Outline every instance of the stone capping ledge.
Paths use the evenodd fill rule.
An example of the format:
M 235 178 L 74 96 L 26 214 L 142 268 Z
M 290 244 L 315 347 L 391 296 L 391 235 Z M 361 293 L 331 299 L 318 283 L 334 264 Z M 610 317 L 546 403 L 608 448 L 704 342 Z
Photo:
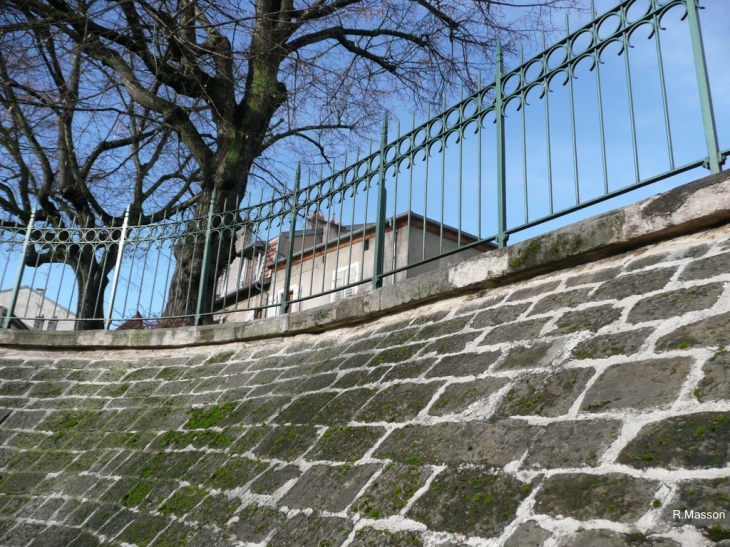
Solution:
M 101 348 L 170 348 L 229 343 L 320 332 L 328 329 L 362 322 L 387 314 L 414 307 L 436 299 L 508 284 L 554 271 L 594 261 L 648 244 L 709 228 L 730 221 L 730 170 L 700 179 L 628 206 L 589 218 L 501 249 L 486 252 L 449 267 L 430 272 L 408 280 L 313 309 L 255 321 L 208 326 L 126 331 L 35 332 L 0 329 L 0 347 L 96 349 Z

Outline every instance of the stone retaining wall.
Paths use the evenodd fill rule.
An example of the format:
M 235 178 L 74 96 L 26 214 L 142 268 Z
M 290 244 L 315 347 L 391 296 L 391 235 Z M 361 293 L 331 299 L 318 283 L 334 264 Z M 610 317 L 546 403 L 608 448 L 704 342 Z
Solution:
M 447 299 L 348 328 L 256 342 L 164 350 L 32 350 L 8 346 L 0 354 L 0 546 L 118 546 L 160 547 L 259 546 L 284 547 L 489 546 L 689 546 L 730 545 L 730 262 L 730 226 L 726 225 L 525 281 Z

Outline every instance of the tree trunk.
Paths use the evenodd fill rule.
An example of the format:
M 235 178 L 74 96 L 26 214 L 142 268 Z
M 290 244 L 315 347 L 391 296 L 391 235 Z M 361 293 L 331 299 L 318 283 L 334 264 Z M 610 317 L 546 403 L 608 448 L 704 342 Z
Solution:
M 95 254 L 95 246 L 91 244 L 82 244 L 76 261 L 71 263 L 76 278 L 78 299 L 76 315 L 77 319 L 75 330 L 91 330 L 104 328 L 104 293 L 109 282 L 108 274 L 115 264 L 117 251 L 115 249 L 105 250 L 99 260 Z
M 212 324 L 214 320 L 211 314 L 219 272 L 224 271 L 230 261 L 236 256 L 231 252 L 235 229 L 229 227 L 235 223 L 235 212 L 238 207 L 233 191 L 217 193 L 211 230 L 207 238 L 207 226 L 212 197 L 212 191 L 203 191 L 194 211 L 194 217 L 198 222 L 187 222 L 185 233 L 179 239 L 174 248 L 173 252 L 176 262 L 160 327 L 169 327 L 193 325 L 198 308 L 201 281 L 205 284 L 200 310 L 200 324 Z M 206 279 L 202 279 L 204 271 L 204 259 L 206 243 L 208 247 Z

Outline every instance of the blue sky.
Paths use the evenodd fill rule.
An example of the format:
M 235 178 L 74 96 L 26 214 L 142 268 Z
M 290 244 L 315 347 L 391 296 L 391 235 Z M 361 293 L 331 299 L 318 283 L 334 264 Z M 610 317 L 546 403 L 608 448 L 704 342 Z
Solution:
M 507 106 L 505 125 L 508 228 L 549 215 L 551 199 L 554 213 L 576 204 L 575 164 L 578 172 L 578 190 L 582 201 L 600 196 L 605 191 L 595 72 L 584 62 L 577 69 L 572 84 L 575 108 L 575 130 L 572 126 L 569 105 L 570 85 L 562 85 L 564 78 L 555 79 L 550 87 L 548 113 L 550 121 L 550 163 L 548 159 L 545 100 L 537 89 L 529 94 L 524 112 L 525 141 L 522 136 L 523 111 L 517 111 L 516 102 Z M 459 144 L 455 136 L 449 138 L 444 152 L 435 147 L 427 161 L 421 153 L 411 167 L 402 166 L 396 177 L 392 170 L 387 177 L 389 216 L 409 209 L 484 238 L 496 234 L 496 131 L 491 116 L 478 133 L 473 123 Z M 674 7 L 663 20 L 659 36 L 663 57 L 667 106 L 675 167 L 707 156 L 697 89 L 697 83 L 687 21 L 680 20 L 684 10 Z M 670 169 L 655 37 L 648 38 L 649 29 L 639 29 L 632 39 L 629 60 L 639 174 L 642 180 Z M 600 66 L 608 189 L 614 191 L 635 183 L 634 147 L 628 101 L 626 55 L 618 56 L 618 46 L 611 46 L 604 52 Z M 730 4 L 725 0 L 703 0 L 700 14 L 720 149 L 730 150 L 730 66 L 727 62 L 727 38 L 730 34 Z M 160 257 L 144 259 L 126 257 L 120 275 L 120 286 L 115 305 L 115 316 L 132 316 L 138 308 L 145 316 L 161 312 L 170 270 L 168 247 Z M 636 201 L 709 174 L 706 169 L 698 168 L 512 235 L 510 243 Z M 72 275 L 59 266 L 26 269 L 22 284 L 47 288 L 49 297 L 71 308 L 76 297 Z M 375 188 L 367 194 L 362 188 L 353 196 L 346 192 L 345 199 L 324 205 L 319 213 L 349 225 L 375 220 Z M 402 134 L 411 128 L 412 114 L 396 109 L 390 124 L 389 141 L 396 139 L 399 119 Z M 18 262 L 10 258 L 0 271 L 0 290 L 12 287 Z M 288 224 L 260 228 L 259 237 L 266 240 L 288 229 Z M 576 30 L 589 20 L 589 12 L 572 15 L 569 28 Z M 600 15 L 616 4 L 615 0 L 596 0 L 596 10 Z M 650 0 L 637 0 L 629 14 L 638 13 Z M 506 58 L 507 71 L 520 64 L 518 58 Z M 539 44 L 525 49 L 525 59 L 529 59 Z M 317 182 L 305 173 L 301 186 Z M 560 36 L 547 36 L 548 48 Z M 425 116 L 416 116 L 416 125 L 425 121 Z M 553 187 L 550 193 L 547 181 L 551 174 Z M 350 151 L 347 163 L 351 163 L 356 153 Z M 345 158 L 337 158 L 336 165 L 341 166 Z M 573 130 L 577 138 L 574 153 Z M 375 149 L 380 135 L 374 135 Z M 292 168 L 298 158 L 291 158 Z

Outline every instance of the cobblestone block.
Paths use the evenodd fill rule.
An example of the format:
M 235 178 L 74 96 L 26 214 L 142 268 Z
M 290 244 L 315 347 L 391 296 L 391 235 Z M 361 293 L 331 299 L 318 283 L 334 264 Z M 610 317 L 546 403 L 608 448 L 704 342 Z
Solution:
M 399 363 L 408 360 L 419 352 L 427 343 L 419 343 L 405 346 L 397 347 L 386 350 L 375 355 L 370 363 L 370 366 L 374 366 L 391 363 Z
M 231 532 L 240 541 L 256 543 L 260 543 L 273 531 L 280 528 L 286 521 L 286 517 L 284 513 L 268 507 L 264 507 L 257 505 L 252 505 L 244 508 L 236 515 L 238 520 L 228 525 L 227 530 Z
M 628 317 L 628 323 L 639 323 L 678 316 L 691 311 L 709 309 L 715 304 L 725 288 L 722 283 L 713 283 L 686 289 L 682 289 L 657 295 L 640 300 L 631 310 Z
M 589 284 L 599 283 L 611 280 L 619 274 L 622 268 L 620 267 L 611 267 L 578 275 L 570 278 L 566 280 L 565 286 L 569 288 Z
M 556 340 L 544 342 L 537 342 L 527 345 L 518 345 L 510 349 L 504 359 L 497 365 L 496 370 L 510 370 L 528 368 L 539 368 L 551 365 L 565 342 L 565 338 L 560 338 Z
M 389 458 L 395 461 L 413 464 L 480 464 L 501 467 L 520 458 L 527 448 L 535 432 L 533 427 L 520 420 L 507 419 L 494 422 L 475 421 L 462 423 L 442 423 L 430 426 L 414 425 L 393 431 L 383 442 L 373 455 L 378 458 Z
M 504 305 L 499 307 L 486 310 L 476 315 L 471 325 L 472 329 L 481 329 L 512 322 L 516 320 L 530 307 L 530 303 L 523 303 L 512 305 Z
M 622 474 L 613 473 L 599 476 L 588 474 L 556 474 L 548 478 L 536 495 L 535 510 L 538 513 L 567 516 L 578 520 L 603 519 L 626 523 L 635 522 L 650 509 L 654 494 L 659 486 L 659 482 L 636 478 Z
M 478 466 L 464 469 L 449 469 L 440 474 L 432 481 L 428 491 L 418 499 L 408 514 L 410 517 L 425 523 L 431 530 L 455 532 L 471 536 L 492 537 L 500 535 L 504 528 L 514 519 L 516 510 L 522 500 L 530 491 L 531 485 L 522 483 L 508 475 L 493 474 L 487 467 Z
M 430 341 L 436 338 L 459 332 L 464 329 L 471 320 L 474 315 L 465 315 L 452 319 L 431 324 L 423 327 L 414 339 L 417 341 Z
M 424 484 L 433 471 L 427 466 L 403 464 L 399 463 L 389 463 L 361 497 L 356 500 L 352 507 L 352 511 L 359 513 L 365 517 L 374 518 L 379 518 L 397 514 L 402 510 L 413 496 Z
M 377 347 L 378 349 L 382 349 L 405 344 L 411 342 L 420 330 L 420 327 L 415 327 L 394 329 L 381 340 Z
M 680 280 L 688 280 L 705 279 L 729 273 L 730 271 L 730 253 L 725 253 L 695 261 L 687 265 L 680 276 Z
M 427 378 L 433 378 L 449 376 L 455 376 L 459 377 L 468 376 L 476 376 L 487 370 L 497 359 L 500 355 L 500 352 L 484 352 L 482 353 L 464 353 L 454 356 L 448 356 L 443 358 L 435 365 L 430 369 L 426 375 Z
M 495 412 L 496 416 L 505 417 L 521 415 L 536 415 L 550 417 L 563 415 L 569 410 L 573 403 L 582 392 L 586 384 L 595 372 L 591 367 L 583 369 L 567 369 L 556 372 L 530 374 L 520 377 L 508 392 Z
M 381 530 L 370 527 L 366 527 L 357 531 L 354 540 L 350 545 L 353 547 L 420 547 L 424 545 L 420 533 L 409 531 L 392 532 L 385 530 Z
M 439 388 L 444 383 L 435 381 L 427 383 L 408 383 L 398 384 L 388 387 L 376 394 L 356 416 L 357 420 L 365 422 L 383 422 L 406 421 L 417 415 L 428 403 Z
M 627 408 L 643 409 L 671 404 L 677 398 L 680 389 L 689 372 L 692 360 L 685 358 L 673 358 L 642 361 L 615 365 L 607 369 L 589 389 L 581 406 L 581 410 L 592 412 L 603 412 L 609 410 Z
M 551 318 L 541 318 L 511 323 L 495 327 L 487 333 L 480 345 L 488 345 L 534 339 L 538 337 L 542 329 Z
M 472 404 L 479 401 L 485 401 L 490 395 L 498 390 L 506 384 L 509 380 L 502 378 L 486 378 L 464 383 L 449 384 L 430 409 L 429 414 L 439 416 L 454 413 L 460 413 L 464 411 Z
M 415 379 L 421 377 L 425 371 L 429 370 L 436 360 L 435 358 L 427 358 L 412 361 L 392 366 L 388 372 L 382 377 L 382 381 L 386 382 L 394 380 Z
M 730 313 L 724 313 L 680 327 L 659 339 L 656 344 L 657 351 L 665 351 L 698 347 L 730 347 Z
M 610 280 L 605 282 L 597 288 L 593 295 L 593 300 L 597 301 L 614 299 L 621 300 L 629 296 L 647 293 L 662 289 L 669 281 L 676 271 L 677 267 L 667 267 L 631 274 L 616 277 Z
M 534 315 L 546 313 L 565 308 L 572 308 L 588 301 L 588 295 L 592 289 L 588 288 L 584 288 L 553 294 L 545 297 L 536 302 L 532 310 L 529 315 Z
M 336 389 L 345 389 L 361 385 L 365 385 L 379 381 L 394 367 L 386 365 L 364 370 L 355 370 L 344 374 L 331 386 Z M 421 360 L 399 366 L 398 369 L 404 369 L 404 372 L 410 372 L 415 374 L 427 361 Z
M 504 547 L 540 547 L 544 544 L 545 540 L 551 536 L 550 532 L 542 528 L 533 521 L 529 521 L 520 525 L 515 531 L 506 541 Z
M 319 412 L 312 421 L 312 423 L 324 425 L 345 425 L 354 420 L 356 415 L 360 410 L 377 391 L 377 389 L 360 388 L 349 390 L 341 393 Z
M 709 480 L 690 480 L 680 483 L 677 493 L 663 511 L 664 520 L 674 527 L 679 527 L 691 525 L 699 529 L 707 537 L 713 540 L 727 539 L 730 534 L 730 482 L 724 477 L 719 479 Z
M 560 281 L 552 281 L 514 291 L 505 301 L 511 302 L 528 299 L 541 294 L 555 290 L 560 285 Z
M 617 420 L 591 420 L 589 421 L 567 421 L 557 422 L 538 428 L 531 441 L 529 452 L 524 464 L 528 468 L 546 468 L 551 469 L 564 467 L 571 468 L 586 466 L 595 467 L 606 449 L 618 438 L 621 427 L 621 422 Z
M 339 547 L 348 536 L 353 526 L 349 519 L 334 517 L 326 517 L 315 514 L 309 515 L 299 514 L 287 521 L 269 542 L 267 547 L 289 547 L 296 545 Z
M 288 464 L 281 467 L 277 466 L 269 469 L 253 481 L 250 488 L 253 493 L 267 495 L 275 492 L 290 480 L 299 478 L 302 473 L 298 466 Z
M 702 468 L 725 467 L 730 459 L 728 452 L 730 445 L 730 419 L 721 413 L 710 412 L 693 414 L 671 418 L 645 426 L 619 455 L 618 462 L 642 469 L 652 467 L 701 469 Z
M 719 351 L 704 364 L 703 369 L 704 376 L 694 394 L 700 402 L 730 399 L 730 353 L 724 349 Z
M 557 334 L 569 333 L 586 330 L 595 332 L 608 325 L 618 320 L 621 315 L 621 310 L 608 305 L 593 307 L 578 311 L 567 312 L 560 316 L 556 324 L 556 330 L 552 333 Z
M 302 455 L 317 439 L 317 430 L 312 426 L 306 426 L 285 426 L 273 428 L 269 433 L 254 450 L 254 453 L 264 458 L 274 458 L 287 461 L 291 461 Z
M 334 467 L 319 465 L 311 467 L 282 499 L 280 503 L 285 506 L 299 508 L 310 508 L 335 512 L 342 511 L 348 507 L 358 493 L 376 471 L 380 468 L 380 464 L 367 464 L 356 466 L 338 466 Z
M 358 461 L 376 442 L 384 434 L 384 428 L 359 426 L 355 427 L 344 426 L 329 428 L 321 437 L 311 451 L 306 456 L 308 460 Z
M 320 392 L 302 396 L 296 399 L 285 409 L 280 412 L 275 421 L 282 424 L 284 423 L 303 424 L 309 423 L 314 416 L 339 394 L 336 392 Z
M 566 547 L 582 547 L 586 546 L 597 547 L 680 547 L 680 544 L 668 538 L 654 537 L 648 537 L 640 532 L 636 532 L 629 534 L 623 534 L 607 530 L 584 530 L 578 532 L 567 540 L 563 545 Z
M 618 333 L 594 336 L 585 341 L 577 344 L 572 353 L 578 359 L 598 359 L 608 357 L 615 355 L 632 355 L 637 352 L 649 336 L 655 330 L 650 327 L 647 327 Z
M 479 332 L 470 332 L 438 339 L 435 341 L 427 345 L 422 354 L 427 354 L 431 352 L 435 352 L 438 354 L 447 354 L 458 353 L 464 350 L 466 346 L 472 342 L 482 334 Z

